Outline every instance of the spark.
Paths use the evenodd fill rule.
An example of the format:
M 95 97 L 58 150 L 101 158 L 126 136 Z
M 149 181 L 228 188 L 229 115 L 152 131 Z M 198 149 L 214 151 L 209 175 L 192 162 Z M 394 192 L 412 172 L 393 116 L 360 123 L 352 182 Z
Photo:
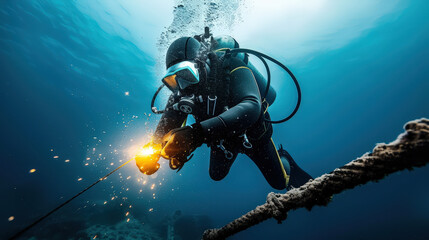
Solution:
M 33 173 L 37 170 L 36 169 L 33 169 L 29 170 L 29 173 Z
M 129 214 L 129 212 L 126 212 L 125 216 L 128 216 Z
M 87 157 L 86 160 L 90 160 L 90 157 Z
M 129 96 L 129 92 L 127 90 L 125 93 L 125 96 Z
M 14 220 L 16 218 L 14 216 L 10 216 L 8 219 L 9 222 Z
M 115 164 L 113 162 L 109 164 L 112 166 Z
M 107 201 L 104 201 L 104 205 L 107 204 Z
M 132 208 L 132 205 L 129 205 L 129 208 Z
M 152 184 L 150 188 L 152 191 L 155 187 L 155 184 Z
M 96 235 L 92 238 L 95 239 L 97 238 L 97 235 Z
M 85 166 L 88 166 L 89 164 L 90 163 L 85 163 Z
M 143 183 L 144 186 L 147 182 L 147 180 L 144 180 Z
M 155 153 L 155 149 L 153 147 L 149 146 L 150 147 L 146 147 L 142 148 L 138 154 L 139 155 L 141 155 L 146 156 L 151 155 Z
M 77 181 L 81 181 L 82 179 L 83 178 L 78 178 Z
M 129 176 L 125 179 L 129 180 L 131 177 L 132 176 Z
M 58 156 L 53 156 L 54 159 L 58 159 L 60 157 Z
M 114 200 L 115 198 L 116 197 L 112 197 L 111 200 Z
M 149 212 L 152 212 L 153 210 L 153 208 L 151 208 L 150 207 Z
M 130 218 L 128 218 L 127 221 L 128 223 L 130 220 Z
M 68 159 L 64 161 L 67 163 L 71 161 Z

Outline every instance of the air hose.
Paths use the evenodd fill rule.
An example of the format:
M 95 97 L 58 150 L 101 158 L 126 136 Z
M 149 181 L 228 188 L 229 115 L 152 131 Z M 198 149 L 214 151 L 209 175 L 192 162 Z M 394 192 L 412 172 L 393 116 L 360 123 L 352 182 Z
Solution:
M 274 124 L 286 122 L 294 116 L 298 110 L 300 106 L 301 100 L 301 90 L 298 82 L 296 78 L 290 70 L 284 65 L 280 62 L 273 58 L 267 55 L 257 51 L 249 49 L 239 48 L 235 48 L 226 51 L 226 54 L 242 53 L 246 53 L 251 54 L 259 58 L 263 63 L 267 70 L 267 84 L 266 89 L 264 95 L 264 99 L 268 93 L 270 86 L 271 83 L 270 78 L 270 71 L 267 64 L 266 65 L 266 61 L 261 59 L 267 59 L 279 66 L 289 74 L 293 81 L 296 87 L 297 91 L 297 102 L 295 107 L 292 113 L 286 117 L 280 120 L 272 121 L 274 120 L 265 119 L 266 122 L 269 122 Z
M 157 90 L 153 96 L 153 97 L 151 101 L 151 109 L 154 114 L 161 114 L 165 112 L 165 108 L 164 110 L 157 110 L 157 109 L 154 105 L 155 101 L 157 97 L 157 96 L 162 89 L 165 85 L 166 84 L 162 84 Z

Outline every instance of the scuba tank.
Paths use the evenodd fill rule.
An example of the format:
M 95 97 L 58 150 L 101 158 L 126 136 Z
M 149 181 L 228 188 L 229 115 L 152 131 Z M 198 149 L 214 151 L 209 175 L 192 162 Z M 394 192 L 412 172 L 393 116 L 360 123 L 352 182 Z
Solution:
M 252 72 L 256 80 L 260 93 L 263 94 L 267 87 L 267 80 L 249 60 L 249 54 L 241 52 L 233 55 L 243 61 Z M 225 51 L 228 49 L 236 49 L 240 47 L 238 43 L 233 37 L 226 35 L 221 36 L 213 37 L 216 42 L 215 46 L 211 50 L 215 52 L 221 51 Z M 269 86 L 267 95 L 262 95 L 270 106 L 273 104 L 276 98 L 276 92 L 272 86 Z

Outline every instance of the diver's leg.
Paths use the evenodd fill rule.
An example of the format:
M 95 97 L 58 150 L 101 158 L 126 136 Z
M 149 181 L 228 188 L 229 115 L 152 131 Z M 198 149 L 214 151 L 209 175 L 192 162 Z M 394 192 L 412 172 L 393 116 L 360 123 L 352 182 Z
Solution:
M 246 153 L 253 161 L 258 167 L 262 173 L 269 184 L 275 189 L 282 190 L 286 188 L 289 180 L 289 176 L 283 166 L 282 162 L 275 146 L 271 138 L 260 141 L 252 143 L 253 146 L 251 150 Z
M 209 172 L 210 176 L 213 180 L 218 181 L 222 180 L 229 172 L 230 169 L 237 156 L 237 152 L 232 150 L 233 156 L 231 159 L 228 159 L 225 154 L 220 148 L 214 146 L 212 147 L 211 148 L 210 163 Z

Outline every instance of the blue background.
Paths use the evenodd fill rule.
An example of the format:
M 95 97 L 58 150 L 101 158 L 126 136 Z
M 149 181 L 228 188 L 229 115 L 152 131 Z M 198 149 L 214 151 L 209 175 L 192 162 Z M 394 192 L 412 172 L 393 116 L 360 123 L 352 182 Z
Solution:
M 142 136 L 149 136 L 159 118 L 150 115 L 149 103 L 158 83 L 155 50 L 146 51 L 128 39 L 108 32 L 92 16 L 85 13 L 73 1 L 0 1 L 0 104 L 1 112 L 0 125 L 1 139 L 0 210 L 1 236 L 8 236 L 82 189 L 129 158 L 128 147 L 139 143 Z M 301 84 L 303 96 L 302 105 L 297 115 L 287 123 L 275 126 L 273 138 L 277 144 L 282 143 L 294 157 L 300 166 L 316 177 L 333 170 L 371 150 L 376 143 L 393 141 L 407 121 L 429 116 L 429 34 L 428 1 L 402 1 L 402 8 L 338 49 L 316 52 L 309 58 L 285 63 L 292 69 Z M 126 220 L 125 212 L 130 211 L 133 222 L 143 222 L 161 237 L 165 237 L 165 217 L 181 209 L 183 228 L 190 228 L 186 234 L 177 227 L 183 239 L 196 238 L 205 227 L 219 227 L 263 203 L 268 192 L 274 191 L 265 181 L 256 166 L 246 157 L 239 157 L 227 177 L 218 183 L 208 177 L 208 150 L 203 146 L 179 174 L 170 171 L 164 162 L 158 175 L 153 177 L 142 176 L 131 163 L 112 176 L 29 232 L 38 239 L 51 239 L 77 236 L 76 231 L 83 231 L 93 224 L 114 225 Z M 236 235 L 231 239 L 424 239 L 428 237 L 429 216 L 428 167 L 396 173 L 377 183 L 371 183 L 335 196 L 329 206 L 291 212 L 286 222 L 279 226 L 273 219 Z M 295 95 L 293 85 L 287 82 L 277 89 L 278 100 L 270 109 L 273 118 L 279 118 L 292 108 Z M 263 47 L 264 52 L 275 57 L 282 45 Z M 154 190 L 149 189 L 151 184 L 157 184 Z M 148 48 L 156 49 L 154 41 Z M 276 69 L 275 75 L 280 76 L 282 72 Z M 29 170 L 34 168 L 37 172 L 29 174 Z M 16 217 L 13 221 L 7 221 L 10 216 Z

